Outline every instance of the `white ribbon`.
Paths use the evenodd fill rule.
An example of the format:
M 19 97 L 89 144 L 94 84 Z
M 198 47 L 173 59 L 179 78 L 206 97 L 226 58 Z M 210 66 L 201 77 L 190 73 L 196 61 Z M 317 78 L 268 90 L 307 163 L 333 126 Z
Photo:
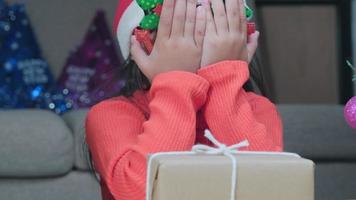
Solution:
M 152 179 L 151 174 L 152 163 L 154 159 L 160 156 L 169 155 L 194 155 L 202 153 L 202 154 L 215 155 L 223 155 L 231 159 L 232 163 L 232 167 L 231 186 L 230 200 L 235 200 L 237 180 L 237 161 L 234 154 L 259 155 L 276 155 L 291 156 L 300 158 L 299 154 L 284 152 L 277 152 L 243 151 L 239 151 L 240 148 L 249 146 L 248 140 L 245 140 L 239 143 L 229 146 L 223 144 L 216 140 L 209 130 L 205 129 L 205 137 L 209 139 L 216 147 L 216 148 L 205 145 L 200 144 L 193 146 L 192 151 L 188 152 L 166 152 L 158 153 L 154 154 L 149 157 L 147 166 L 146 193 L 146 200 L 151 200 L 152 196 L 152 189 L 151 183 Z
M 237 180 L 237 161 L 233 154 L 237 154 L 239 149 L 240 148 L 249 146 L 248 140 L 245 140 L 237 144 L 229 146 L 227 146 L 223 144 L 216 140 L 209 130 L 205 130 L 205 137 L 209 139 L 217 148 L 212 147 L 205 145 L 198 144 L 198 145 L 193 146 L 192 151 L 198 153 L 210 154 L 217 155 L 224 155 L 231 159 L 232 163 L 231 187 L 230 198 L 230 200 L 235 200 L 235 195 Z

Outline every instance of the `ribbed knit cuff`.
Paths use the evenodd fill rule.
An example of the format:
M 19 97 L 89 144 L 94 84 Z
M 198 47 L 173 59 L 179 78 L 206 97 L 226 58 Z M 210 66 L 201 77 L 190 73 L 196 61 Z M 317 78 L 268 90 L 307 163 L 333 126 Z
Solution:
M 176 93 L 180 93 L 181 95 L 188 96 L 192 97 L 193 101 L 196 105 L 196 107 L 200 107 L 204 104 L 208 90 L 210 85 L 208 81 L 200 76 L 194 73 L 182 71 L 172 71 L 168 72 L 162 73 L 158 75 L 153 79 L 149 93 L 149 98 L 152 99 L 160 92 L 162 92 L 166 95 L 170 95 L 171 92 Z
M 225 60 L 227 61 L 222 61 L 212 65 L 202 68 L 198 70 L 197 74 L 207 80 L 211 85 L 212 86 L 218 82 L 224 81 L 228 81 L 232 79 L 236 79 L 240 80 L 244 82 L 248 80 L 249 76 L 249 71 L 247 62 L 238 60 Z

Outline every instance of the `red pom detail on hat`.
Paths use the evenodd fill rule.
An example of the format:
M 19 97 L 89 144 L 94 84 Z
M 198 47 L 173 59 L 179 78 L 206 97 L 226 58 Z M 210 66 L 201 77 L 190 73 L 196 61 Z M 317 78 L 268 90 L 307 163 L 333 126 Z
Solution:
M 255 33 L 256 29 L 256 24 L 252 22 L 248 22 L 247 25 L 247 35 L 251 35 L 251 34 Z
M 153 10 L 154 13 L 159 16 L 161 15 L 162 7 L 161 3 L 160 5 L 159 3 Z
M 141 43 L 146 49 L 146 50 L 149 55 L 152 51 L 153 47 L 153 43 L 151 39 L 150 38 L 150 32 L 148 30 L 144 30 L 136 28 L 134 31 L 134 35 L 135 35 L 137 41 Z

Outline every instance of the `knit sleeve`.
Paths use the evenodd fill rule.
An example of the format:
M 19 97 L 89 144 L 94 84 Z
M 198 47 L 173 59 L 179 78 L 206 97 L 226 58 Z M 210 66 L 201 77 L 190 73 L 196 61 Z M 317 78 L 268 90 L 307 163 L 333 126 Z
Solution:
M 203 107 L 203 113 L 209 128 L 217 139 L 222 142 L 229 145 L 237 143 L 246 139 L 250 142 L 250 146 L 241 150 L 272 151 L 282 151 L 282 124 L 275 106 L 268 99 L 250 92 L 246 92 L 243 88 L 244 83 L 249 79 L 249 72 L 247 63 L 242 61 L 224 61 L 199 70 L 198 74 L 207 80 L 210 84 L 210 89 L 208 93 L 208 97 L 206 103 Z
M 149 93 L 150 99 L 149 105 L 150 117 L 146 120 L 142 112 L 133 104 L 126 101 L 118 100 L 107 100 L 94 106 L 88 113 L 86 121 L 86 139 L 92 154 L 95 168 L 103 179 L 114 198 L 122 200 L 143 200 L 145 195 L 146 163 L 147 155 L 156 152 L 190 150 L 194 143 L 196 132 L 196 111 L 204 104 L 209 85 L 207 81 L 195 74 L 186 72 L 175 71 L 160 74 L 154 79 Z

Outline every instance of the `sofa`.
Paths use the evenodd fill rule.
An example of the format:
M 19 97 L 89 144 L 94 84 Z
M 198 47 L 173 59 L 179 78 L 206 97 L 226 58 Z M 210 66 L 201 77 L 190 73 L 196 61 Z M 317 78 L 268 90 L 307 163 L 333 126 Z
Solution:
M 0 199 L 9 200 L 31 199 L 34 200 L 89 200 L 100 199 L 100 187 L 94 174 L 90 173 L 82 148 L 84 132 L 83 120 L 87 111 L 83 110 L 69 113 L 61 117 L 51 112 L 43 110 L 30 110 L 12 110 L 0 112 L 0 179 Z
M 83 145 L 85 129 L 84 124 L 87 109 L 72 111 L 60 116 L 48 111 L 28 109 L 29 110 L 6 110 L 0 112 L 0 199 L 11 200 L 101 200 L 99 183 L 95 175 L 90 169 L 87 163 L 87 156 Z M 343 118 L 343 107 L 338 105 L 277 105 L 284 122 L 284 142 L 286 151 L 295 152 L 306 158 L 312 159 L 316 163 L 315 184 L 315 196 L 317 200 L 323 200 L 356 199 L 356 132 L 347 126 Z

